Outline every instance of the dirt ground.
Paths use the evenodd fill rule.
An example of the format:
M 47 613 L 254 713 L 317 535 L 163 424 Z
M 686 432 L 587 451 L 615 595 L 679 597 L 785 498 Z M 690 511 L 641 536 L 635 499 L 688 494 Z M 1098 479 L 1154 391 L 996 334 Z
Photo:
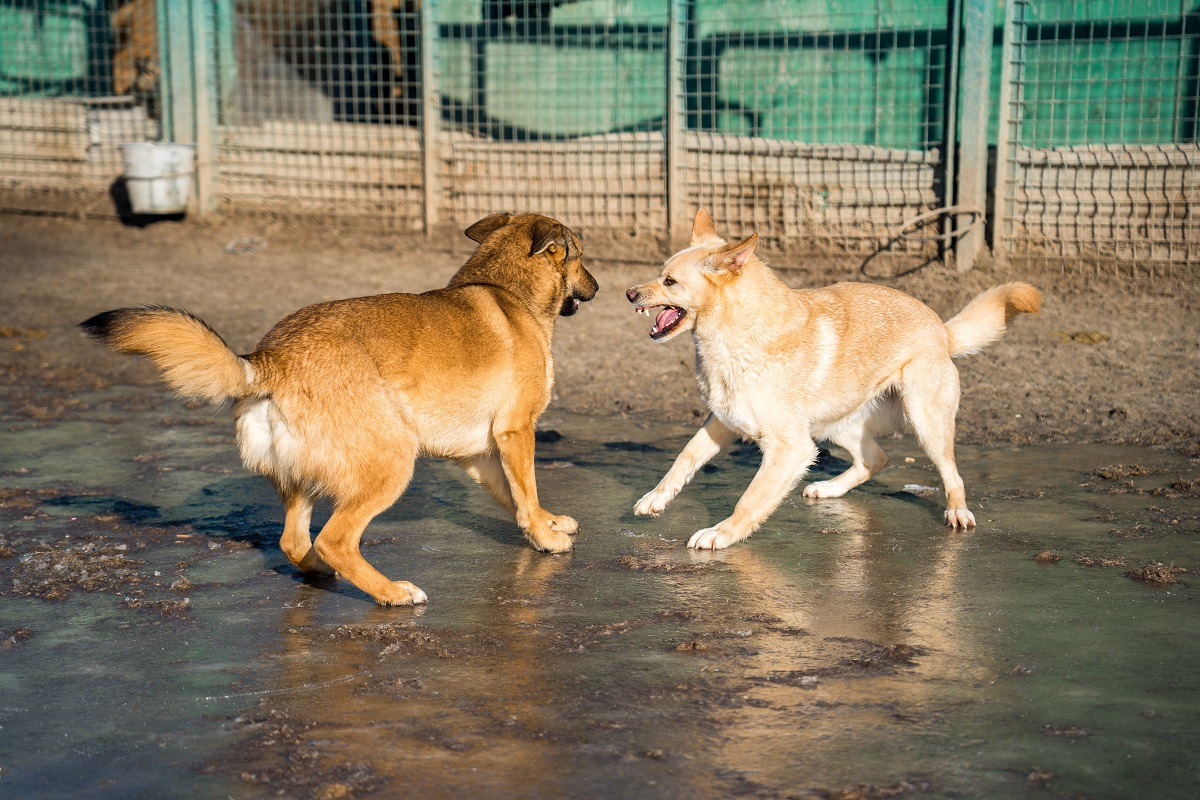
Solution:
M 281 316 L 315 301 L 393 291 L 419 292 L 443 285 L 468 255 L 472 243 L 460 234 L 427 240 L 329 224 L 309 226 L 272 219 L 164 222 L 137 229 L 113 219 L 79 219 L 0 214 L 0 364 L 11 418 L 55 419 L 71 415 L 73 393 L 111 383 L 156 384 L 152 371 L 138 361 L 105 353 L 75 327 L 93 313 L 117 307 L 150 303 L 184 307 L 205 318 L 238 352 L 247 352 Z M 1098 442 L 1156 444 L 1200 457 L 1200 285 L 1186 268 L 1165 276 L 1053 263 L 1001 267 L 987 263 L 964 276 L 938 262 L 918 269 L 879 257 L 862 269 L 861 259 L 770 257 L 791 286 L 815 286 L 846 279 L 881 282 L 914 294 L 946 319 L 987 286 L 1013 278 L 1031 281 L 1047 294 L 1042 315 L 1018 319 L 1004 338 L 982 354 L 959 362 L 963 388 L 958 440 L 974 443 Z M 601 294 L 574 318 L 560 320 L 555 346 L 557 376 L 554 407 L 568 412 L 623 416 L 642 426 L 660 421 L 701 422 L 705 413 L 692 373 L 693 351 L 687 336 L 661 345 L 648 340 L 649 321 L 633 314 L 623 290 L 655 275 L 663 254 L 656 249 L 592 240 L 584 230 L 586 263 L 601 284 Z

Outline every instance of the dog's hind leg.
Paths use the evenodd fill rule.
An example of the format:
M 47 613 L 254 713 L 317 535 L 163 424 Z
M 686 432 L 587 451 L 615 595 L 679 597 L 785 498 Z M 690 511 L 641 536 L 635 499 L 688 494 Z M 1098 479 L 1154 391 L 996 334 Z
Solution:
M 903 405 L 910 425 L 925 452 L 939 471 L 946 495 L 945 523 L 954 528 L 974 527 L 976 523 L 973 513 L 967 509 L 964 483 L 957 469 L 954 453 L 955 420 L 959 398 L 959 386 L 957 369 L 947 358 L 944 364 L 911 366 L 905 371 L 903 391 Z
M 394 503 L 406 487 L 413 473 L 414 455 L 394 454 L 385 468 L 381 461 L 362 473 L 373 475 L 370 483 L 359 487 L 354 495 L 336 499 L 333 513 L 316 539 L 314 546 L 318 555 L 344 578 L 371 596 L 378 604 L 387 606 L 426 603 L 426 593 L 407 581 L 391 581 L 366 561 L 360 550 L 361 537 L 371 520 Z
M 773 512 L 802 477 L 817 455 L 816 445 L 808 435 L 792 433 L 791 437 L 762 442 L 763 459 L 759 469 L 747 490 L 738 502 L 732 515 L 715 526 L 698 531 L 690 538 L 688 546 L 697 549 L 723 549 L 751 535 Z
M 306 574 L 316 576 L 333 576 L 334 570 L 320 558 L 313 547 L 310 532 L 311 515 L 313 506 L 313 498 L 300 491 L 286 493 L 281 490 L 280 494 L 285 506 L 285 526 L 280 541 L 280 547 L 291 563 Z
M 804 488 L 803 497 L 812 499 L 840 497 L 869 479 L 887 464 L 888 457 L 863 425 L 830 438 L 830 441 L 846 450 L 852 458 L 852 466 L 832 479 L 811 483 Z
M 658 516 L 691 479 L 700 468 L 736 439 L 736 434 L 711 413 L 705 423 L 682 450 L 664 477 L 654 489 L 642 497 L 634 507 L 634 515 Z
M 473 480 L 487 490 L 496 502 L 512 514 L 516 514 L 516 506 L 510 486 L 504 473 L 503 466 L 498 456 L 493 454 L 458 460 L 459 464 Z

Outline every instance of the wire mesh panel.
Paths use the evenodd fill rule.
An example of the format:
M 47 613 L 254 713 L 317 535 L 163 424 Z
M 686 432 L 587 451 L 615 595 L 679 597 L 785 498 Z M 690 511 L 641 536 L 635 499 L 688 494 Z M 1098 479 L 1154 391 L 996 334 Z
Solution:
M 154 0 L 109 3 L 104 0 L 0 0 L 0 190 L 5 196 L 4 205 L 32 208 L 84 210 L 108 199 L 108 191 L 124 170 L 118 144 L 156 139 L 159 133 L 157 95 L 159 61 Z
M 1200 225 L 1189 206 L 1200 199 L 1200 149 L 1197 145 L 1198 76 L 1200 72 L 1200 17 L 1179 0 L 1016 1 L 1008 13 L 1010 42 L 1005 53 L 1006 101 L 1001 109 L 1005 152 L 997 203 L 999 248 L 1009 256 L 1180 264 L 1200 258 Z
M 214 38 L 209 51 L 233 56 L 217 59 L 218 100 L 218 191 L 224 207 L 373 218 L 389 226 L 418 230 L 424 226 L 423 207 L 420 0 L 238 0 L 228 25 L 221 20 L 219 2 L 209 28 Z
M 441 0 L 437 3 L 439 80 L 443 128 L 440 135 L 442 219 L 465 225 L 491 212 L 519 210 L 543 213 L 583 227 L 658 234 L 666 227 L 663 123 L 665 114 L 667 1 L 581 2 L 574 0 Z
M 940 172 L 948 77 L 947 3 L 912 0 L 863 0 L 841 3 L 782 3 L 760 0 L 738 3 L 698 0 L 687 4 L 684 102 L 687 124 L 685 181 L 690 204 L 708 207 L 727 230 L 753 231 L 786 247 L 818 245 L 853 251 L 872 250 L 907 220 L 938 205 L 943 194 Z
M 9 205 L 61 207 L 61 197 L 76 198 L 75 212 L 107 203 L 123 167 L 118 144 L 171 137 L 197 143 L 199 190 L 225 209 L 358 216 L 402 229 L 421 230 L 436 221 L 463 226 L 496 211 L 538 211 L 580 228 L 662 236 L 703 205 L 730 236 L 755 231 L 778 248 L 873 252 L 909 219 L 946 203 L 947 134 L 959 99 L 951 96 L 955 58 L 948 0 L 307 0 L 0 0 L 0 189 Z M 1194 203 L 1200 198 L 1200 12 L 1183 0 L 1014 0 L 1006 2 L 993 234 L 1003 255 L 1181 264 L 1200 258 Z

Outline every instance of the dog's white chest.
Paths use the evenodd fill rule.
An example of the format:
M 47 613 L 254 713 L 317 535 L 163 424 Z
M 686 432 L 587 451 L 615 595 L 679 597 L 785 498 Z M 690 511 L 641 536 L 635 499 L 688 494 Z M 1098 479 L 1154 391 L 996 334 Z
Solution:
M 770 398 L 774 396 L 768 376 L 762 371 L 725 353 L 707 355 L 697 352 L 697 376 L 701 394 L 709 408 L 726 426 L 744 436 L 757 439 L 763 430 L 761 409 L 773 405 Z

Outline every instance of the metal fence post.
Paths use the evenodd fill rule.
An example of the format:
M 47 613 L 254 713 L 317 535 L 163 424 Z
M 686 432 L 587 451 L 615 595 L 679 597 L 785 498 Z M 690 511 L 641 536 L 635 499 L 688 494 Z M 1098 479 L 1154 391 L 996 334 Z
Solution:
M 1017 57 L 1018 47 L 1023 48 L 1024 27 L 1017 24 L 1024 12 L 1024 4 L 1015 0 L 1008 0 L 1005 5 L 1005 12 L 999 97 L 996 169 L 994 187 L 994 206 L 992 216 L 992 246 L 997 259 L 1004 259 L 1007 249 L 1006 234 L 1010 211 L 1008 201 L 1010 177 L 1011 143 L 1018 138 L 1017 127 L 1020 123 L 1019 112 L 1015 104 L 1020 102 L 1020 90 L 1017 84 L 1022 78 L 1021 71 L 1024 59 Z M 1017 37 L 1022 36 L 1022 41 L 1018 42 Z
M 190 50 L 190 0 L 157 0 L 157 21 L 161 76 L 160 83 L 161 127 L 162 137 L 168 141 L 179 141 L 181 136 L 190 137 L 194 127 L 191 55 Z
M 211 49 L 213 45 L 213 38 L 210 34 L 209 3 L 204 0 L 190 0 L 190 25 L 193 78 L 194 128 L 194 141 L 196 148 L 195 194 L 199 213 L 203 215 L 215 209 L 215 156 L 212 117 L 215 106 L 212 95 Z
M 962 0 L 948 0 L 947 23 L 949 28 L 948 51 L 946 59 L 947 89 L 944 102 L 945 116 L 943 131 L 943 182 L 941 198 L 943 207 L 953 205 L 957 189 L 958 143 L 959 69 L 962 45 Z M 942 235 L 947 238 L 940 244 L 943 259 L 948 261 L 953 246 L 949 237 L 958 224 L 956 219 L 946 215 L 942 220 Z
M 684 107 L 684 70 L 686 17 L 689 0 L 670 0 L 667 43 L 667 101 L 664 149 L 666 175 L 667 245 L 669 251 L 687 238 L 688 234 L 686 200 L 686 153 Z
M 981 214 L 986 212 L 988 163 L 987 130 L 989 111 L 991 61 L 994 21 L 994 0 L 966 0 L 962 45 L 963 49 L 961 86 L 966 89 L 961 96 L 961 143 L 957 182 L 957 205 L 978 209 Z M 985 227 L 979 225 L 958 239 L 955 246 L 955 261 L 958 271 L 965 272 L 973 268 L 976 257 L 985 244 Z M 965 214 L 958 217 L 959 228 L 964 227 L 980 217 Z
M 422 116 L 422 174 L 425 235 L 431 238 L 439 220 L 440 202 L 440 190 L 438 168 L 440 157 L 438 133 L 440 125 L 439 77 L 435 47 L 438 33 L 436 0 L 425 0 L 421 7 L 421 74 L 422 96 L 421 110 Z
M 215 78 L 219 92 L 216 103 L 216 124 L 233 125 L 237 109 L 236 93 L 238 78 L 238 70 L 236 50 L 237 22 L 234 6 L 234 0 L 216 0 L 213 30 L 215 40 L 216 70 Z
M 213 106 L 211 92 L 207 3 L 203 0 L 157 0 L 161 71 L 160 89 L 163 138 L 168 141 L 194 144 L 196 148 L 196 165 L 194 191 L 197 210 L 201 215 L 212 211 L 215 205 L 214 178 L 214 146 L 211 115 Z

